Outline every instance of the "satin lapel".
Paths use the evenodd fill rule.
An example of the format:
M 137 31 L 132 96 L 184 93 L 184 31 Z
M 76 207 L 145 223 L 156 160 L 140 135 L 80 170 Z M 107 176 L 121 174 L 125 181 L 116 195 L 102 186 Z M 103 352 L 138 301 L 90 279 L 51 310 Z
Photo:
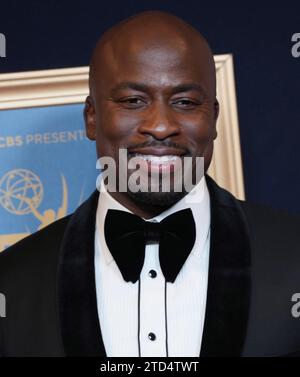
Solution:
M 99 192 L 95 191 L 73 214 L 67 227 L 61 247 L 58 274 L 58 300 L 59 314 L 62 338 L 66 356 L 95 356 L 102 357 L 106 356 L 105 350 L 102 338 L 98 316 L 95 283 L 94 258 L 94 245 L 95 221 Z
M 211 200 L 211 238 L 208 285 L 206 311 L 200 356 L 241 356 L 244 342 L 246 336 L 247 324 L 250 301 L 250 243 L 246 221 L 238 201 L 230 194 L 218 186 L 208 175 L 206 178 Z

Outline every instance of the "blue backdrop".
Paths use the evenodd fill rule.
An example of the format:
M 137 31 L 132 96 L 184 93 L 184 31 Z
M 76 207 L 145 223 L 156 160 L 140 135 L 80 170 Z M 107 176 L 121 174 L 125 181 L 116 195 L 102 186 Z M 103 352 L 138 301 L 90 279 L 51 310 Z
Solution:
M 0 250 L 28 234 L 35 232 L 53 221 L 74 211 L 82 201 L 86 199 L 95 188 L 96 178 L 99 172 L 96 168 L 96 156 L 95 143 L 86 139 L 82 113 L 83 105 L 66 105 L 37 108 L 0 111 L 0 122 L 1 126 L 0 143 Z

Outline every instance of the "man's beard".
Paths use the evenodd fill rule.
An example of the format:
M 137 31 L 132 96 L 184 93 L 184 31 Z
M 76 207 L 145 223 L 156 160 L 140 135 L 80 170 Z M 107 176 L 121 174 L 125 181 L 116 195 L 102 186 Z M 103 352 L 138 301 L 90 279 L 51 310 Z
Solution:
M 143 191 L 133 192 L 129 189 L 127 193 L 129 197 L 133 199 L 136 203 L 140 203 L 146 205 L 165 208 L 165 207 L 169 207 L 173 205 L 185 196 L 187 192 L 184 188 L 179 192 L 172 190 L 168 191 L 170 192 L 165 192 L 161 190 L 161 185 L 159 192 L 153 192 L 149 191 L 147 192 Z
M 127 194 L 134 202 L 139 203 L 146 205 L 164 208 L 168 208 L 183 198 L 189 191 L 185 188 L 184 177 L 186 173 L 189 177 L 194 176 L 193 171 L 190 166 L 184 174 L 184 168 L 179 175 L 173 174 L 157 174 L 152 182 L 150 175 L 147 182 L 147 179 L 142 186 L 143 188 L 142 190 L 136 191 L 131 190 L 129 182 L 127 182 Z M 132 172 L 128 171 L 128 178 Z

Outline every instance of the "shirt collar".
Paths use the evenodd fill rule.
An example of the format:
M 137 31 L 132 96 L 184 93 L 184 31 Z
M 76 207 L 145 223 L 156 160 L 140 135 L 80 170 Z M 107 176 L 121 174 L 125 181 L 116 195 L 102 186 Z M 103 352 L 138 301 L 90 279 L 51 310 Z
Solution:
M 204 175 L 197 185 L 186 195 L 172 206 L 158 215 L 145 221 L 157 221 L 159 222 L 173 213 L 183 209 L 190 208 L 193 214 L 196 226 L 196 238 L 194 246 L 191 252 L 195 256 L 200 255 L 208 235 L 208 233 L 210 226 L 210 199 L 205 177 Z M 103 180 L 101 180 L 100 191 L 96 216 L 96 241 L 105 260 L 108 265 L 114 260 L 106 244 L 104 234 L 104 222 L 108 209 L 112 209 L 124 211 L 131 213 L 132 212 L 112 197 L 106 190 Z

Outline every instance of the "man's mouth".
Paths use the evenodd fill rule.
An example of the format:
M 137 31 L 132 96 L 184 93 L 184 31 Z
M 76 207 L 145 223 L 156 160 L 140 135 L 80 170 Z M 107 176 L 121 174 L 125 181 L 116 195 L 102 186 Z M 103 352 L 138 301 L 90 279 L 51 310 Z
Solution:
M 129 158 L 135 157 L 134 164 L 139 164 L 141 170 L 147 170 L 147 174 L 154 173 L 166 173 L 170 172 L 171 173 L 177 171 L 182 165 L 182 163 L 183 153 L 173 154 L 148 153 L 133 152 L 129 153 Z
M 181 159 L 181 157 L 176 155 L 166 155 L 160 156 L 152 155 L 148 155 L 136 153 L 135 155 L 134 153 L 134 157 L 142 158 L 144 160 L 148 162 L 150 162 L 154 164 L 161 164 L 170 163 L 179 159 Z

